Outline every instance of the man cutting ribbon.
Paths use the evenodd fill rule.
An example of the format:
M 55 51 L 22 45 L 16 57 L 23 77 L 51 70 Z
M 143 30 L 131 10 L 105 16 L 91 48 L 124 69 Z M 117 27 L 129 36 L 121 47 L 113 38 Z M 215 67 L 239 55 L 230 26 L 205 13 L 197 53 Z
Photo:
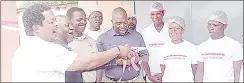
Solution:
M 141 74 L 141 67 L 139 63 L 138 64 L 140 58 L 141 60 L 142 61 L 141 63 L 143 66 L 144 70 L 149 73 L 148 56 L 148 51 L 146 50 L 140 50 L 137 56 L 132 56 L 129 58 L 123 58 L 117 57 L 117 58 L 110 61 L 109 64 L 112 65 L 116 65 L 114 66 L 108 67 L 103 70 L 98 70 L 97 73 L 97 78 L 96 82 L 141 82 L 145 82 L 142 75 Z M 119 7 L 117 8 L 115 8 L 112 13 L 112 18 L 111 23 L 112 21 L 113 26 L 111 29 L 99 36 L 96 42 L 97 46 L 99 52 L 105 51 L 109 49 L 118 45 L 127 45 L 133 47 L 146 47 L 143 39 L 140 33 L 139 33 L 135 31 L 131 32 L 132 31 L 128 30 L 128 25 L 127 14 L 125 10 L 123 8 Z M 102 74 L 105 73 L 105 75 Z

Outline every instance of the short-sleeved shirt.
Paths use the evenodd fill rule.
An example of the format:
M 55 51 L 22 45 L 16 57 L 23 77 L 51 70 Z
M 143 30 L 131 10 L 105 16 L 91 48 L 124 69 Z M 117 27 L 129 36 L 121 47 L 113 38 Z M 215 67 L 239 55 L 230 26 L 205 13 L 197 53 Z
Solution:
M 178 44 L 175 44 L 171 42 L 166 43 L 164 46 L 163 45 L 159 51 L 158 49 L 158 59 L 157 57 L 158 62 L 162 65 L 165 65 L 165 69 L 164 74 L 162 80 L 164 82 L 194 82 L 194 77 L 192 72 L 192 68 L 191 65 L 193 64 L 197 64 L 197 49 L 195 45 L 185 40 L 184 41 Z M 158 66 L 160 66 L 159 64 Z
M 47 42 L 42 39 L 38 37 L 33 36 L 29 36 L 31 37 L 26 38 L 28 43 L 24 44 L 21 45 L 16 51 L 13 57 L 12 70 L 12 81 L 15 82 L 65 82 L 65 72 L 71 65 L 77 56 L 77 53 L 68 50 L 62 46 L 51 42 Z
M 84 34 L 80 37 L 74 37 L 73 41 L 68 44 L 68 47 L 69 45 L 72 49 L 74 51 L 85 56 L 96 55 L 94 54 L 98 52 L 97 49 L 95 42 L 93 39 L 85 34 Z
M 153 23 L 151 24 L 147 27 L 142 30 L 141 35 L 142 35 L 144 40 L 150 56 L 149 55 L 149 60 L 150 72 L 155 73 L 159 73 L 161 72 L 160 67 L 155 65 L 155 64 L 159 64 L 155 62 L 155 58 L 156 59 L 158 58 L 154 56 L 157 55 L 157 51 L 156 50 L 160 47 L 162 46 L 167 42 L 171 40 L 169 36 L 167 24 L 165 22 L 164 25 L 161 31 L 159 33 L 155 28 Z
M 214 40 L 210 38 L 198 46 L 198 57 L 199 55 L 198 61 L 203 62 L 204 62 L 204 77 L 203 81 L 206 82 L 234 82 L 234 74 L 233 61 L 238 61 L 243 59 L 243 48 L 242 48 L 240 43 L 226 36 L 224 36 L 224 37 L 220 39 Z
M 142 37 L 140 33 L 136 32 L 132 32 L 128 31 L 125 35 L 119 35 L 115 32 L 113 28 L 104 33 L 100 36 L 99 37 L 97 41 L 97 47 L 99 52 L 105 51 L 119 45 L 125 45 L 137 47 L 145 47 L 145 44 Z M 119 80 L 122 74 L 122 66 L 120 65 L 116 65 L 116 62 L 114 58 L 113 60 L 108 63 L 112 64 L 117 66 L 113 66 L 105 69 L 105 76 Z M 122 80 L 130 80 L 136 77 L 141 73 L 139 72 L 138 72 L 131 66 L 127 66 L 123 75 Z M 146 56 L 148 55 L 148 51 L 147 50 L 143 50 L 138 52 L 142 55 L 140 56 Z M 139 68 L 140 68 L 139 64 L 137 64 Z
M 98 52 L 97 49 L 94 39 L 93 39 L 89 36 L 85 34 L 84 34 L 80 37 L 74 37 L 73 41 L 68 44 L 72 49 L 74 51 L 78 53 L 82 54 L 82 56 L 89 56 L 94 55 Z M 84 82 L 92 82 L 96 80 L 96 75 L 95 77 L 96 71 L 90 71 L 88 72 L 82 72 L 82 74 Z

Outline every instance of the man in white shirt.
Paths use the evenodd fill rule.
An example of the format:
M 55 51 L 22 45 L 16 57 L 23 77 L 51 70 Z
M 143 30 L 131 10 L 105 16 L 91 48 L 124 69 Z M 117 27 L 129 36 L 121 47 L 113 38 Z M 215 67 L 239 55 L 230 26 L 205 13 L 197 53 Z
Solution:
M 168 21 L 169 34 L 171 39 L 171 41 L 166 43 L 162 48 L 163 49 L 158 50 L 158 56 L 157 60 L 160 64 L 162 73 L 162 82 L 194 82 L 194 77 L 197 67 L 197 49 L 195 45 L 183 39 L 182 36 L 186 28 L 185 27 L 185 23 L 184 19 L 178 16 L 172 16 Z
M 243 58 L 243 48 L 242 48 L 240 43 L 228 37 L 224 34 L 224 30 L 227 28 L 227 24 L 228 18 L 225 12 L 218 10 L 217 9 L 209 18 L 207 27 L 211 38 L 210 38 L 202 43 L 198 46 L 198 57 L 199 55 L 198 63 L 198 67 L 196 75 L 196 81 L 199 82 L 238 82 L 240 78 L 240 73 L 241 65 Z
M 95 40 L 97 40 L 97 39 L 101 34 L 105 32 L 105 28 L 101 28 L 101 27 L 103 20 L 103 15 L 101 9 L 100 9 L 97 7 L 93 8 L 92 8 L 87 15 L 89 15 L 88 20 L 90 25 L 89 28 L 85 29 L 85 32 L 84 33 L 91 37 Z
M 130 48 L 124 46 L 120 46 L 116 48 L 113 48 L 107 51 L 102 52 L 95 54 L 98 56 L 78 56 L 84 54 L 69 51 L 60 45 L 52 43 L 54 30 L 57 25 L 54 15 L 50 7 L 42 4 L 34 4 L 25 9 L 23 16 L 23 22 L 25 29 L 26 35 L 28 36 L 26 44 L 22 44 L 16 51 L 13 57 L 12 68 L 12 81 L 15 82 L 65 82 L 65 74 L 64 76 L 65 71 L 77 71 L 90 70 L 95 68 L 101 66 L 106 63 L 118 56 L 118 55 L 127 58 L 131 58 L 130 54 L 135 55 L 135 52 L 132 52 Z
M 160 81 L 155 79 L 152 77 L 157 74 L 161 73 L 160 66 L 154 65 L 159 63 L 154 62 L 157 57 L 156 58 L 157 53 L 156 49 L 161 46 L 165 44 L 164 43 L 168 42 L 170 39 L 168 32 L 167 24 L 162 20 L 164 15 L 165 11 L 163 7 L 162 3 L 158 2 L 156 2 L 152 4 L 150 10 L 150 15 L 153 22 L 152 24 L 145 28 L 144 29 L 141 33 L 141 35 L 142 35 L 149 52 L 149 63 L 150 69 L 152 76 L 151 75 L 147 75 L 148 77 L 150 76 L 149 80 L 146 80 L 150 82 L 150 80 L 154 82 Z

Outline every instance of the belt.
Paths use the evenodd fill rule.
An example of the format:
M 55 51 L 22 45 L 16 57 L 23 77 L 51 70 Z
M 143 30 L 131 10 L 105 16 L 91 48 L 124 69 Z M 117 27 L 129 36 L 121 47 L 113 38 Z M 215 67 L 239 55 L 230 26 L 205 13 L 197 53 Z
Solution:
M 127 80 L 123 80 L 123 81 L 120 79 L 112 78 L 105 75 L 107 79 L 108 78 L 110 80 L 117 82 L 125 82 L 137 79 L 140 75 L 140 73 L 138 76 L 133 78 L 134 79 Z
M 114 78 L 111 78 L 106 76 L 108 79 L 113 81 L 117 82 L 120 81 Z

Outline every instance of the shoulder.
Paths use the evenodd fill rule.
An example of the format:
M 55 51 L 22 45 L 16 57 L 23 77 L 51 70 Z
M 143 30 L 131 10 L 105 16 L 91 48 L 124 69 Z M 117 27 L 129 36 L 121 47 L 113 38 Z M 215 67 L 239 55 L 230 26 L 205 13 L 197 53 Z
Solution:
M 196 48 L 196 45 L 186 40 L 184 40 L 185 44 L 190 47 Z
M 132 31 L 129 33 L 132 33 L 130 34 L 138 37 L 142 37 L 141 33 L 140 33 L 136 31 Z
M 243 48 L 242 44 L 235 40 L 231 38 L 226 36 L 225 39 L 226 43 L 228 43 L 228 47 L 234 50 L 240 49 L 244 49 Z
M 50 41 L 47 49 L 51 49 L 49 50 L 54 49 L 56 49 L 54 50 L 58 52 L 59 51 L 68 51 L 66 48 L 59 44 L 53 43 L 51 42 Z
M 105 38 L 109 37 L 112 33 L 111 34 L 112 30 L 113 29 L 110 29 L 106 31 L 105 32 L 98 36 L 97 41 L 101 41 L 106 39 Z
M 86 34 L 86 39 L 90 41 L 95 41 L 93 38 L 87 35 Z
M 197 47 L 200 48 L 204 46 L 208 46 L 206 45 L 210 44 L 211 40 L 209 37 L 208 39 L 199 44 Z
M 239 42 L 231 38 L 226 36 L 225 39 L 228 43 L 235 45 L 241 45 Z
M 102 39 L 106 37 L 111 34 L 112 30 L 113 29 L 110 29 L 101 34 L 98 38 Z
M 145 34 L 146 33 L 149 31 L 150 31 L 150 30 L 153 26 L 153 24 L 151 24 L 149 25 L 142 30 L 141 33 Z

